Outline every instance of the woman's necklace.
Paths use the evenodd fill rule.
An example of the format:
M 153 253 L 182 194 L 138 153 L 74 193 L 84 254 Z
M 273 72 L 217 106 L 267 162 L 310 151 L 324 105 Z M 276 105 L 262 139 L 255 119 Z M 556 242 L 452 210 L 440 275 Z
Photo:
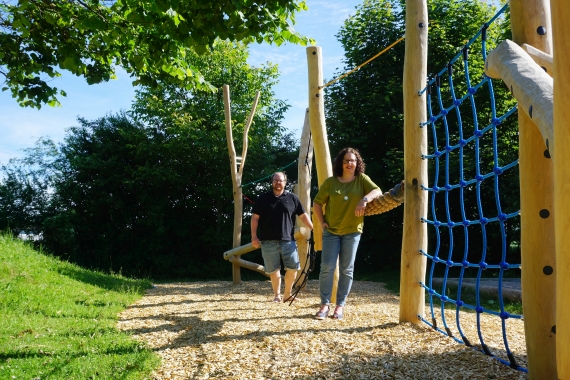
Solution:
M 355 178 L 354 174 L 349 180 L 345 180 L 344 177 L 338 177 L 341 184 L 341 190 L 344 194 L 345 193 L 349 183 Z M 349 199 L 348 195 L 346 195 L 343 197 L 344 201 L 347 201 Z

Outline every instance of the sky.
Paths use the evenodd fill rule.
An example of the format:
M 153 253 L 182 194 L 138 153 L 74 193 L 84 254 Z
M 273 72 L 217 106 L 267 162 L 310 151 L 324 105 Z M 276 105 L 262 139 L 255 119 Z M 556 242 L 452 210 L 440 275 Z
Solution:
M 0 92 L 0 164 L 6 164 L 10 158 L 23 157 L 25 148 L 32 148 L 39 137 L 48 137 L 57 142 L 62 142 L 69 127 L 78 125 L 77 117 L 93 120 L 121 110 L 128 110 L 134 98 L 135 88 L 131 85 L 132 80 L 125 71 L 118 69 L 116 80 L 90 86 L 81 78 L 62 72 L 62 77 L 52 80 L 52 85 L 67 92 L 67 97 L 60 97 L 61 107 L 42 106 L 40 110 L 20 107 L 9 91 Z M 249 62 L 253 67 L 268 62 L 278 64 L 281 75 L 280 82 L 274 89 L 277 98 L 285 101 L 292 106 L 285 115 L 283 125 L 299 139 L 303 125 L 305 110 L 308 105 L 308 86 L 306 52 L 306 47 L 287 43 L 278 47 L 267 44 L 251 44 Z M 344 51 L 335 36 L 346 19 L 355 12 L 361 1 L 351 0 L 305 0 L 310 10 L 299 13 L 296 17 L 295 30 L 308 37 L 314 38 L 322 49 L 323 71 L 325 81 L 332 79 L 338 74 L 344 72 L 342 60 Z

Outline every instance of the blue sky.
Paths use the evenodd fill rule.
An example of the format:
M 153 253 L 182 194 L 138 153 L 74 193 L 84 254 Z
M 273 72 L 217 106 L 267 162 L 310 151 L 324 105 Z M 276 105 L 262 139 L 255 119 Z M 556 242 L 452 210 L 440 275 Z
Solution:
M 5 164 L 11 157 L 23 157 L 22 149 L 32 147 L 37 139 L 42 136 L 48 136 L 56 142 L 63 141 L 66 129 L 77 124 L 77 116 L 92 120 L 123 109 L 128 110 L 134 97 L 135 90 L 131 84 L 132 79 L 123 70 L 118 70 L 118 79 L 105 83 L 88 86 L 83 79 L 64 73 L 61 78 L 54 79 L 52 84 L 68 93 L 67 97 L 60 99 L 62 106 L 53 108 L 46 105 L 40 110 L 20 107 L 7 91 L 0 93 L 0 163 Z M 284 125 L 299 138 L 308 102 L 306 48 L 289 44 L 278 47 L 266 44 L 250 46 L 250 64 L 256 66 L 266 62 L 278 63 L 281 74 L 280 82 L 275 88 L 276 96 L 290 104 L 291 108 L 285 115 Z M 336 73 L 343 71 L 343 51 L 335 36 L 346 18 L 355 13 L 355 8 L 361 2 L 354 0 L 306 0 L 309 10 L 298 15 L 294 28 L 302 34 L 316 39 L 323 52 L 323 70 L 325 79 L 333 79 Z

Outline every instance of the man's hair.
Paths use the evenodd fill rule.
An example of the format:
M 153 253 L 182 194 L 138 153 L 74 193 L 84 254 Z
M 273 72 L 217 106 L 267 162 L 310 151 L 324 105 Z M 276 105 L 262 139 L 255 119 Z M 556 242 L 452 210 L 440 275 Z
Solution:
M 276 172 L 272 174 L 271 179 L 273 182 L 275 175 L 279 174 L 283 175 L 285 181 L 287 181 L 287 176 L 285 172 Z
M 355 167 L 355 176 L 365 172 L 365 164 L 360 155 L 357 149 L 348 147 L 341 150 L 336 157 L 333 164 L 333 174 L 339 177 L 343 175 L 343 160 L 346 153 L 351 153 L 355 155 L 357 161 Z

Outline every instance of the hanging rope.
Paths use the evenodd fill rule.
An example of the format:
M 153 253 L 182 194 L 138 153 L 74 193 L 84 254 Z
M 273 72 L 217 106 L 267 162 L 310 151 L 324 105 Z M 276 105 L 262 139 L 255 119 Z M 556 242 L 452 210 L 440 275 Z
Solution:
M 262 178 L 245 184 L 240 186 L 241 187 L 243 188 L 252 184 L 257 183 L 271 177 L 273 174 L 273 173 L 283 171 L 283 170 L 297 162 L 298 161 L 297 159 L 295 160 L 289 164 L 281 168 L 277 169 L 277 170 L 269 175 Z
M 292 286 L 293 292 L 291 296 L 282 302 L 289 302 L 290 307 L 298 294 L 306 285 L 308 281 L 310 273 L 314 270 L 316 255 L 314 248 L 314 244 L 313 235 L 311 231 L 311 236 L 309 240 L 308 249 L 307 247 L 308 252 L 305 263 L 303 269 L 301 273 Z
M 337 78 L 330 81 L 324 85 L 323 86 L 319 86 L 319 89 L 322 89 L 341 79 L 342 79 L 347 76 L 361 68 L 387 51 L 400 42 L 406 37 L 404 36 L 403 36 L 397 40 L 384 49 L 380 52 L 374 56 L 358 66 L 350 71 L 344 74 Z
M 307 147 L 306 158 L 305 156 L 305 161 L 304 165 L 308 167 L 309 177 L 312 178 L 311 175 L 311 166 L 309 165 L 308 158 L 310 150 L 311 143 L 309 143 Z M 309 131 L 310 133 L 309 138 L 309 142 L 311 142 L 312 137 L 312 133 L 313 132 Z

